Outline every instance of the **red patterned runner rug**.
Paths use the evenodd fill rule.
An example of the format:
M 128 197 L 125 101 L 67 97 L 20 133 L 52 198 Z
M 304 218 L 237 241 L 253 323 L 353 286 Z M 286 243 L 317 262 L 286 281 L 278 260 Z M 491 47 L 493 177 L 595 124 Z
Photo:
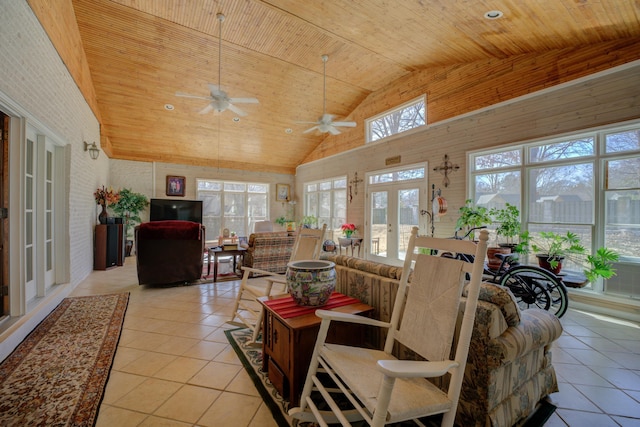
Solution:
M 119 339 L 129 297 L 128 293 L 107 295 L 65 298 L 0 365 L 0 426 L 94 426 Z

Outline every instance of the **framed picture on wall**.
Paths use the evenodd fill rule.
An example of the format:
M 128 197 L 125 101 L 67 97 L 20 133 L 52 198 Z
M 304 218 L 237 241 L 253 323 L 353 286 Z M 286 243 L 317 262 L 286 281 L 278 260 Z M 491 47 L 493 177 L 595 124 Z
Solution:
M 276 201 L 282 202 L 286 202 L 289 201 L 290 193 L 290 186 L 287 184 L 276 184 Z
M 180 196 L 185 197 L 185 176 L 171 176 L 167 175 L 166 178 L 166 196 Z

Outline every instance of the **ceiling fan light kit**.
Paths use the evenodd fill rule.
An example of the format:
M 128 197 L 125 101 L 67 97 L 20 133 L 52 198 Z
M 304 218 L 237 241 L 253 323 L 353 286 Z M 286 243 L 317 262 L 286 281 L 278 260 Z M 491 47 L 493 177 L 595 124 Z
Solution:
M 210 96 L 204 96 L 192 95 L 177 91 L 176 96 L 189 98 L 202 99 L 210 101 L 208 105 L 198 113 L 205 114 L 214 111 L 221 113 L 228 109 L 239 116 L 245 116 L 248 114 L 233 104 L 256 104 L 260 102 L 255 98 L 230 98 L 226 92 L 222 90 L 221 81 L 222 40 L 222 23 L 226 18 L 221 12 L 216 15 L 219 22 L 219 47 L 218 54 L 219 58 L 218 65 L 218 84 L 216 85 L 209 83 Z
M 321 56 L 323 63 L 323 114 L 316 122 L 296 122 L 303 124 L 313 124 L 316 125 L 304 131 L 303 133 L 309 133 L 316 130 L 322 133 L 329 133 L 333 135 L 336 135 L 341 133 L 338 127 L 356 127 L 356 122 L 350 121 L 333 121 L 334 115 L 326 113 L 326 64 L 328 60 L 328 55 L 325 54 Z

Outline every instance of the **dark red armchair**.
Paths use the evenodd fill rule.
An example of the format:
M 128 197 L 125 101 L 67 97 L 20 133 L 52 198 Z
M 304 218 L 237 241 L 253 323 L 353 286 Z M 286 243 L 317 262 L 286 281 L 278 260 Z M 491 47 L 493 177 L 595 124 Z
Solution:
M 202 275 L 205 243 L 205 227 L 198 223 L 178 220 L 167 220 L 142 223 L 135 228 L 135 235 L 137 271 L 139 284 L 165 284 L 194 281 L 200 279 Z

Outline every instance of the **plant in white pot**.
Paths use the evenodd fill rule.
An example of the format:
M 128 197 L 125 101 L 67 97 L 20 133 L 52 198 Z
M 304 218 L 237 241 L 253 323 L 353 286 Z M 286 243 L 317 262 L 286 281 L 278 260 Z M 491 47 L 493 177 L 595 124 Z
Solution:
M 129 256 L 133 245 L 133 232 L 135 225 L 141 222 L 141 219 L 139 215 L 149 203 L 148 198 L 142 194 L 134 192 L 130 189 L 125 188 L 119 191 L 119 199 L 112 207 L 112 209 L 116 215 L 123 218 L 124 220 L 125 235 L 127 236 L 126 252 L 126 256 Z

